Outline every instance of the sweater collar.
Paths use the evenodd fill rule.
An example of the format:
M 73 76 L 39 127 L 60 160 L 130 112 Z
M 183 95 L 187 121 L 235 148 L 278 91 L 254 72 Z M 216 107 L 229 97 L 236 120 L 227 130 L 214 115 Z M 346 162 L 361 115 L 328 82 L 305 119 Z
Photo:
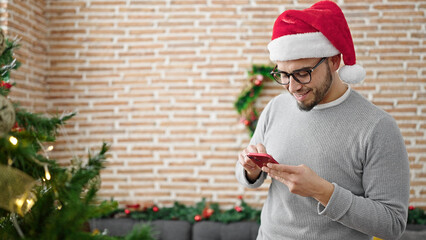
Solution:
M 333 107 L 339 105 L 345 101 L 349 96 L 351 91 L 351 88 L 348 84 L 348 89 L 346 91 L 342 96 L 335 100 L 331 102 L 316 105 L 312 110 L 321 110 Z

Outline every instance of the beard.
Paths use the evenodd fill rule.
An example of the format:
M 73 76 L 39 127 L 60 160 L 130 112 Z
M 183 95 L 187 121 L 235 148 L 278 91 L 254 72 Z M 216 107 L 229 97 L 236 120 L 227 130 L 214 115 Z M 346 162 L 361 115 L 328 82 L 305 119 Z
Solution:
M 314 99 L 306 103 L 301 102 L 297 101 L 297 104 L 300 110 L 305 111 L 309 111 L 311 110 L 322 101 L 327 94 L 331 86 L 333 79 L 332 80 L 332 75 L 329 68 L 328 63 L 326 63 L 327 65 L 327 72 L 326 74 L 324 83 L 318 88 L 314 89 L 310 88 L 306 88 L 302 90 L 305 91 L 311 91 L 314 95 Z

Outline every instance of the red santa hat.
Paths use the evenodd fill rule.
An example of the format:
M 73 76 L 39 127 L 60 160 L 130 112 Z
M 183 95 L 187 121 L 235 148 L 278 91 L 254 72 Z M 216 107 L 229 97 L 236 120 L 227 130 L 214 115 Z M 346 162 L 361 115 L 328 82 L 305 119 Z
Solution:
M 268 49 L 270 53 L 270 59 L 273 61 L 283 61 L 307 58 L 318 58 L 334 56 L 341 52 L 345 66 L 339 68 L 339 76 L 344 82 L 351 83 L 360 83 L 365 77 L 365 72 L 364 68 L 356 63 L 356 57 L 353 42 L 349 28 L 343 13 L 339 7 L 333 1 L 320 1 L 309 8 L 302 10 L 288 10 L 283 12 L 276 20 L 273 28 L 272 40 L 268 45 Z

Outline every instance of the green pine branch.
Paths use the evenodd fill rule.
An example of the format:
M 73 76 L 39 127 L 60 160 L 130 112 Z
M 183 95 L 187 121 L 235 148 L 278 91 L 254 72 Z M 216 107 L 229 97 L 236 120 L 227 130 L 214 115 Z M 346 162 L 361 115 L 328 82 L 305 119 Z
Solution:
M 20 106 L 16 105 L 16 121 L 19 127 L 23 128 L 24 130 L 28 132 L 36 139 L 42 142 L 53 142 L 56 140 L 57 130 L 60 126 L 65 124 L 66 121 L 70 119 L 76 115 L 76 113 L 70 113 L 63 116 L 55 116 L 50 118 L 46 117 L 41 114 L 31 113 L 24 109 L 19 107 Z
M 6 39 L 5 44 L 6 44 L 5 48 L 1 54 L 0 57 L 0 83 L 1 81 L 5 82 L 9 82 L 10 75 L 10 71 L 18 69 L 20 67 L 21 63 L 14 58 L 14 50 L 18 48 L 19 48 L 18 40 L 14 40 Z M 4 92 L 0 90 L 0 94 L 2 94 L 2 96 Z
M 9 165 L 11 160 L 12 162 L 11 166 L 24 172 L 36 179 L 41 179 L 45 174 L 44 165 L 48 165 L 54 173 L 58 167 L 55 161 L 50 160 L 43 155 L 45 153 L 41 151 L 42 146 L 40 144 L 44 142 L 53 142 L 56 138 L 58 128 L 75 115 L 75 113 L 68 114 L 64 116 L 48 118 L 40 114 L 36 114 L 30 113 L 21 108 L 16 108 L 16 122 L 23 131 L 13 131 L 6 135 L 0 136 L 0 164 Z M 10 137 L 15 137 L 19 142 L 15 145 L 10 142 Z
M 20 47 L 19 42 L 20 41 L 16 39 L 12 40 L 8 38 L 6 40 L 6 46 L 0 56 L 0 64 L 1 66 L 5 65 L 9 65 L 14 59 L 14 50 Z M 16 63 L 18 64 L 13 68 L 15 69 L 19 68 L 20 64 Z

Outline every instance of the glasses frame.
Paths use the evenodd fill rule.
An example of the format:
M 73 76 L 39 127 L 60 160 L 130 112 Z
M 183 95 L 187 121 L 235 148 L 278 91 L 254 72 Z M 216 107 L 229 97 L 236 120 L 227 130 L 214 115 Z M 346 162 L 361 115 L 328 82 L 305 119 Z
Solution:
M 324 57 L 313 67 L 309 69 L 305 68 L 300 69 L 296 70 L 291 73 L 288 73 L 284 71 L 276 71 L 278 66 L 276 65 L 273 70 L 270 73 L 276 82 L 281 85 L 289 85 L 290 81 L 290 76 L 297 82 L 301 84 L 307 84 L 311 82 L 312 80 L 312 78 L 311 73 L 323 62 L 328 58 L 326 57 Z M 309 81 L 307 82 L 302 82 L 293 74 L 295 74 L 302 71 L 306 71 L 309 75 Z M 277 74 L 283 74 L 287 76 L 288 80 L 288 82 L 286 83 L 281 82 L 281 77 L 279 80 L 274 76 Z

